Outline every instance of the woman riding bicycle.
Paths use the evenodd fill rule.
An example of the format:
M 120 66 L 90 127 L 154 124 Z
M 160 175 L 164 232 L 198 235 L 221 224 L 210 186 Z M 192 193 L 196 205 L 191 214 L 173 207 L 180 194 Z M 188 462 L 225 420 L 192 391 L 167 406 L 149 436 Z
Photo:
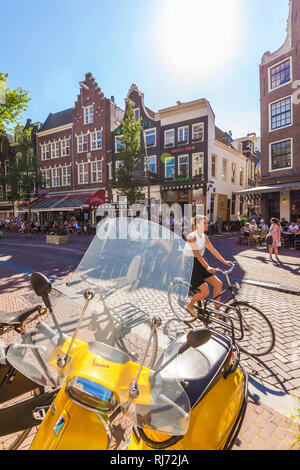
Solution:
M 186 306 L 186 310 L 191 316 L 195 318 L 197 317 L 197 313 L 194 307 L 195 303 L 209 296 L 209 284 L 214 288 L 213 296 L 216 301 L 220 301 L 220 296 L 223 286 L 222 282 L 214 275 L 215 269 L 209 266 L 203 257 L 205 252 L 206 248 L 212 253 L 214 257 L 223 263 L 227 266 L 232 266 L 232 262 L 225 260 L 213 246 L 205 233 L 208 229 L 208 219 L 204 216 L 195 216 L 193 220 L 193 227 L 194 231 L 187 237 L 187 242 L 184 249 L 184 256 L 194 257 L 194 262 L 191 283 L 192 288 L 198 290 L 198 291 Z M 218 310 L 220 306 L 215 303 L 215 309 Z

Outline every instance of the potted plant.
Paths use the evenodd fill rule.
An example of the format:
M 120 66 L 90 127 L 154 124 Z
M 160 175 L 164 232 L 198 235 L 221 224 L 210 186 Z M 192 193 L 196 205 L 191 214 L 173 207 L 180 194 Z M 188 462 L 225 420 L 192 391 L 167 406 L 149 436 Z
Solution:
M 46 235 L 46 244 L 64 245 L 68 243 L 68 233 L 63 226 L 59 226 L 61 227 L 50 227 Z

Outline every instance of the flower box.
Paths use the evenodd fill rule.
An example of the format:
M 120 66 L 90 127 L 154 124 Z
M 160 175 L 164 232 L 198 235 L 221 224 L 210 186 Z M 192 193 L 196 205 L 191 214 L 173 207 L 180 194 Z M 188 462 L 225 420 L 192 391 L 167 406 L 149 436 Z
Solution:
M 46 236 L 46 243 L 48 244 L 63 245 L 68 244 L 68 235 L 64 235 L 48 234 Z

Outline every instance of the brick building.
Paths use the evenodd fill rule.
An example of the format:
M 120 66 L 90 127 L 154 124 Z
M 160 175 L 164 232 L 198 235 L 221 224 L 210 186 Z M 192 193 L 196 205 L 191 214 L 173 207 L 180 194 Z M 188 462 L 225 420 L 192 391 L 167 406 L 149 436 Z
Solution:
M 6 134 L 0 134 L 0 220 L 4 221 L 13 217 L 14 215 L 14 207 L 13 203 L 8 200 L 10 189 L 9 181 L 7 177 L 10 162 L 13 160 L 13 150 L 12 146 L 13 140 L 13 136 Z
M 261 196 L 262 213 L 265 218 L 275 217 L 295 220 L 300 217 L 300 141 L 299 137 L 300 119 L 299 81 L 300 77 L 300 56 L 299 52 L 300 40 L 300 0 L 289 0 L 289 14 L 286 39 L 283 45 L 273 53 L 267 52 L 263 55 L 260 68 L 261 120 L 261 186 L 252 190 L 251 194 Z
M 37 135 L 37 143 L 40 169 L 44 176 L 45 185 L 41 192 L 41 198 L 33 204 L 32 211 L 38 213 L 42 219 L 50 220 L 55 218 L 68 219 L 72 216 L 81 220 L 88 219 L 95 223 L 95 207 L 110 197 L 106 190 L 106 185 L 108 166 L 111 150 L 111 130 L 119 124 L 118 120 L 122 119 L 122 112 L 116 106 L 113 99 L 106 98 L 91 73 L 86 73 L 84 81 L 80 82 L 80 92 L 73 107 L 63 111 L 49 114 L 44 124 Z
M 157 176 L 150 181 L 149 191 L 151 203 L 180 204 L 203 204 L 206 213 L 212 223 L 216 221 L 218 214 L 224 220 L 237 220 L 244 207 L 235 203 L 235 192 L 247 188 L 246 172 L 247 158 L 231 145 L 232 138 L 215 126 L 215 116 L 209 102 L 205 98 L 185 103 L 178 101 L 176 105 L 154 112 L 144 105 L 144 96 L 139 90 L 136 85 L 132 85 L 126 98 L 125 103 L 129 98 L 137 119 L 141 118 L 143 128 L 141 141 L 146 146 L 145 171 L 149 162 L 151 174 Z M 121 126 L 112 133 L 112 171 L 119 165 L 118 152 L 121 141 Z M 113 197 L 115 203 L 118 198 L 118 190 L 113 190 Z M 148 199 L 148 188 L 145 186 L 144 195 Z M 114 178 L 114 170 L 110 174 L 110 179 Z

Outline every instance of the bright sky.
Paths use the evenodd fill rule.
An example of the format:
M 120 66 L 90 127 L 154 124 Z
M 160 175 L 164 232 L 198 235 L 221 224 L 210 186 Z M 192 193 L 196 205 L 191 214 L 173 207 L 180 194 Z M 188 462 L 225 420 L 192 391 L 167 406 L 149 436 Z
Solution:
M 175 104 L 179 100 L 184 102 L 200 98 L 208 98 L 216 115 L 216 124 L 224 130 L 232 130 L 234 138 L 254 131 L 260 134 L 259 102 L 259 66 L 263 52 L 276 50 L 285 41 L 288 12 L 288 0 L 86 0 L 0 0 L 0 40 L 1 44 L 0 71 L 9 74 L 8 87 L 13 88 L 20 86 L 30 91 L 31 102 L 28 111 L 23 115 L 24 120 L 29 117 L 34 121 L 44 121 L 48 114 L 72 107 L 79 91 L 79 81 L 83 80 L 86 72 L 91 72 L 107 97 L 114 95 L 117 104 L 124 108 L 124 101 L 131 84 L 135 83 L 145 95 L 145 104 L 155 111 Z

